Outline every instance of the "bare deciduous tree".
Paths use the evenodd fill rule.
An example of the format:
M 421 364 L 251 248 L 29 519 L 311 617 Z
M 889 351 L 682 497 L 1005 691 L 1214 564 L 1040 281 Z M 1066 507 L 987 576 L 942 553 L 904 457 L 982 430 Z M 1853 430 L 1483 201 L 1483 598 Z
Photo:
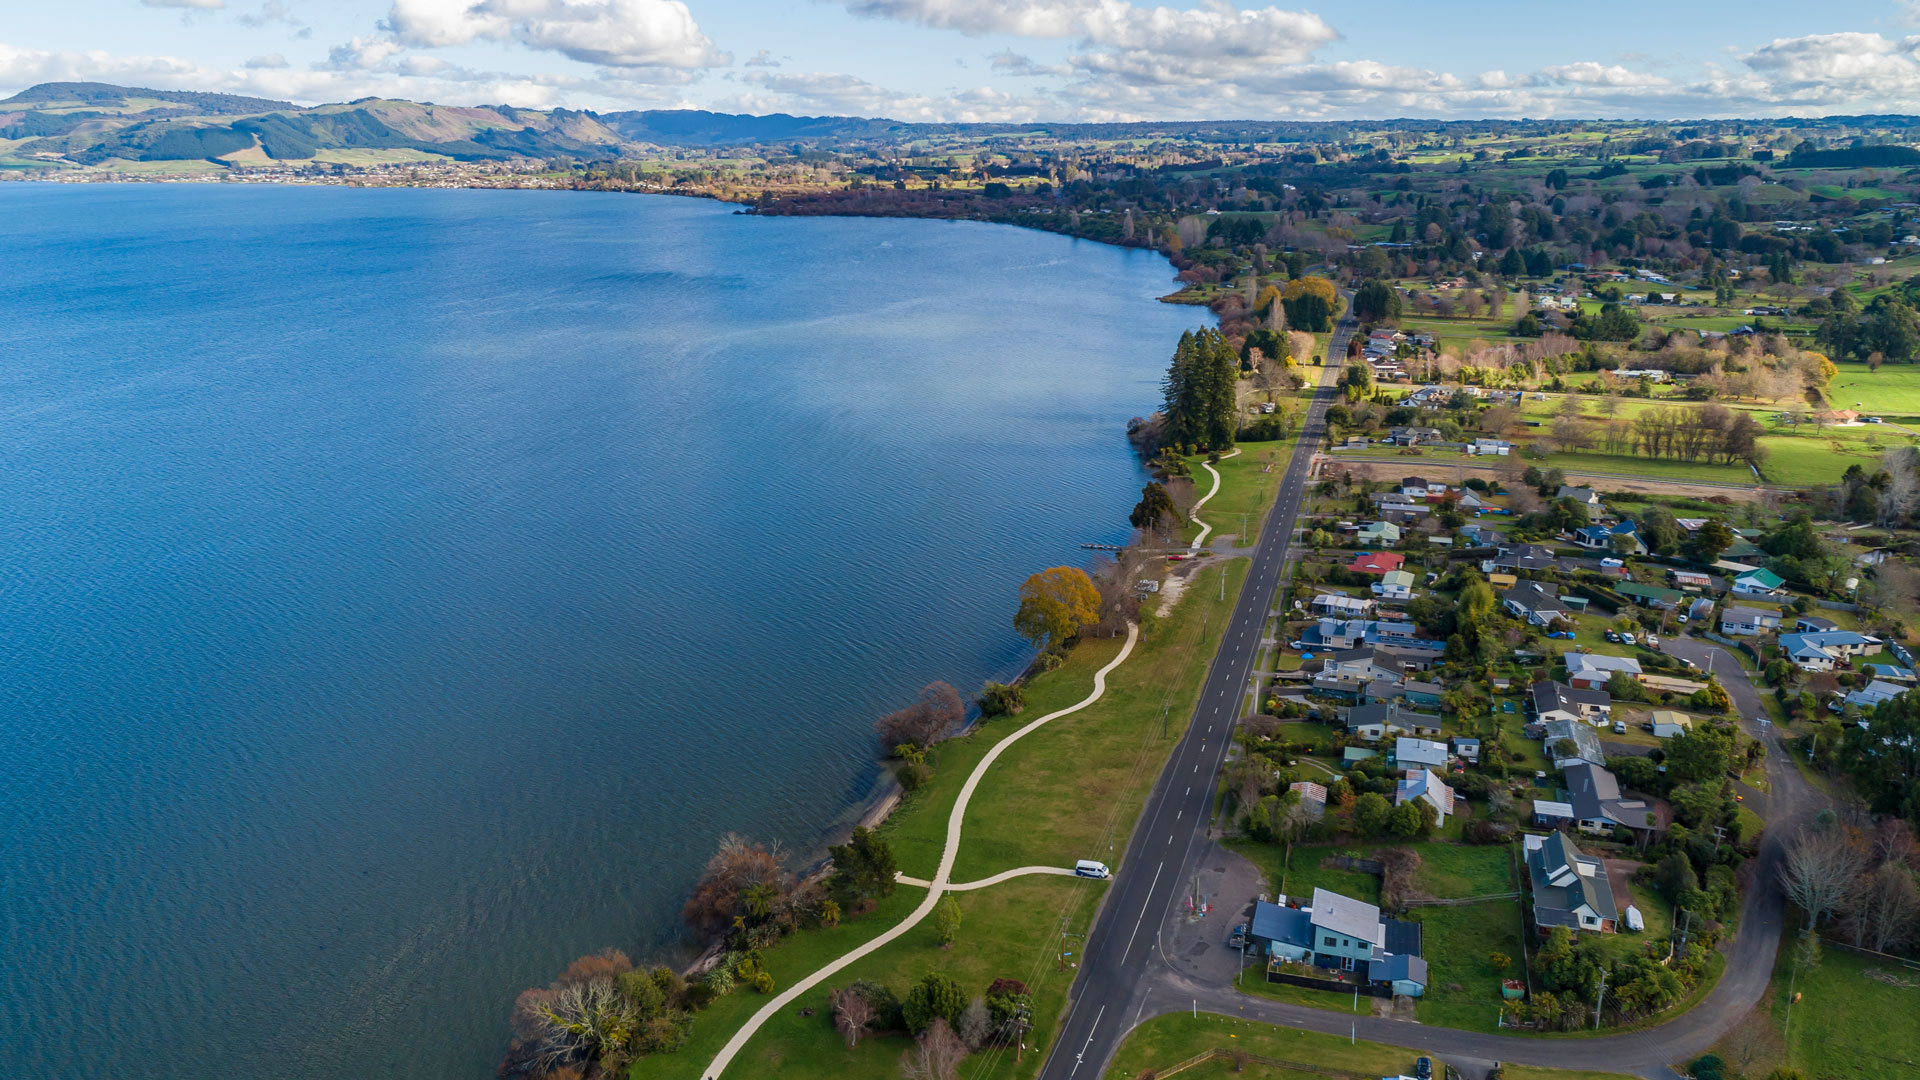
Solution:
M 914 704 L 881 717 L 875 724 L 875 729 L 884 747 L 889 749 L 904 744 L 925 748 L 936 744 L 958 727 L 965 717 L 965 705 L 957 690 L 945 682 L 934 682 L 923 688 L 920 697 Z
M 903 1053 L 900 1062 L 901 1080 L 955 1080 L 959 1066 L 968 1053 L 966 1047 L 944 1019 L 936 1018 L 918 1038 L 914 1049 Z
M 1846 912 L 1846 926 L 1856 945 L 1879 952 L 1889 952 L 1914 937 L 1916 916 L 1920 916 L 1920 885 L 1916 885 L 1912 872 L 1902 863 L 1884 862 L 1860 878 Z
M 1782 884 L 1790 900 L 1803 911 L 1809 927 L 1817 927 L 1824 918 L 1838 910 L 1851 896 L 1862 869 L 1862 857 L 1853 846 L 1836 836 L 1803 831 L 1787 844 L 1781 870 Z
M 834 991 L 830 997 L 835 1027 L 845 1038 L 849 1048 L 856 1047 L 861 1037 L 868 1033 L 869 1028 L 875 1017 L 875 1011 L 870 1000 L 855 988 L 843 988 Z

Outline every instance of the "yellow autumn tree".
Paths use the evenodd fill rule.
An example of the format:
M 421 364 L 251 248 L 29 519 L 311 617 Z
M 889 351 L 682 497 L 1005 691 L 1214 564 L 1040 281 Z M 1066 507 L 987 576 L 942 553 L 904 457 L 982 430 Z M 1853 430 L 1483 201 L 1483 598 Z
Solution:
M 1331 308 L 1337 301 L 1337 292 L 1333 283 L 1326 278 L 1314 276 L 1293 278 L 1287 282 L 1283 297 L 1288 300 L 1294 300 L 1306 295 L 1315 295 L 1326 301 Z
M 1065 644 L 1099 618 L 1100 596 L 1087 573 L 1079 568 L 1062 566 L 1048 569 L 1031 575 L 1020 588 L 1020 604 L 1014 616 L 1015 629 L 1042 650 L 1051 650 Z

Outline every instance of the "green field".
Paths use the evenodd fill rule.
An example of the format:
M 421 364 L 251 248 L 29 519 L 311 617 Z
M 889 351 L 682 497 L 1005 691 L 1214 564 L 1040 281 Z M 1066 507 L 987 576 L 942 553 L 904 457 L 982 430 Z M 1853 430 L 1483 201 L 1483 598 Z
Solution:
M 1292 442 L 1247 442 L 1239 444 L 1240 454 L 1220 460 L 1214 467 L 1221 477 L 1221 490 L 1199 509 L 1198 516 L 1213 528 L 1208 534 L 1210 542 L 1224 534 L 1241 537 L 1240 546 L 1249 546 L 1244 536 L 1257 536 L 1267 506 L 1271 503 L 1277 482 L 1282 479 Z M 1205 455 L 1197 455 L 1188 459 L 1198 495 L 1204 495 L 1212 483 L 1203 466 Z M 1183 534 L 1190 541 L 1198 532 L 1198 527 L 1189 523 Z M 1304 408 L 1296 403 L 1296 417 L 1304 416 Z
M 1367 1043 L 1355 1043 L 1333 1036 L 1255 1023 L 1214 1014 L 1176 1013 L 1147 1021 L 1132 1031 L 1105 1073 L 1107 1080 L 1132 1080 L 1147 1068 L 1163 1069 L 1211 1049 L 1241 1049 L 1267 1058 L 1349 1071 L 1355 1078 L 1413 1073 L 1418 1051 Z M 1234 1068 L 1230 1062 L 1220 1060 L 1181 1076 L 1226 1076 Z M 1286 1076 L 1286 1072 L 1250 1072 L 1241 1075 Z M 1444 1075 L 1442 1060 L 1434 1058 L 1435 1076 Z M 1409 1039 L 1418 1042 L 1418 1028 L 1408 1028 Z
M 1793 941 L 1783 943 L 1775 975 L 1772 1014 L 1776 1022 L 1785 1026 L 1789 1066 L 1799 1069 L 1807 1080 L 1906 1080 L 1920 1074 L 1920 979 L 1920 970 L 1831 948 L 1824 949 L 1818 967 L 1792 981 L 1788 964 Z M 1788 1013 L 1789 982 L 1803 997 Z
M 1920 420 L 1920 364 L 1887 364 L 1874 372 L 1863 363 L 1847 362 L 1838 364 L 1839 374 L 1830 384 L 1828 396 L 1836 408 L 1856 408 L 1870 414 L 1908 421 Z

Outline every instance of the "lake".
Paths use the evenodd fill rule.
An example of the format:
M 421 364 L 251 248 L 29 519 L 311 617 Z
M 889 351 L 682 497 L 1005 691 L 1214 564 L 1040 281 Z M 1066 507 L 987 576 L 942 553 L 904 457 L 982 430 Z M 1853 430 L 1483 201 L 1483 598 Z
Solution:
M 1144 476 L 1123 438 L 1127 418 L 1151 411 L 1173 342 L 1206 313 L 1154 302 L 1174 286 L 1160 257 L 1006 227 L 944 222 L 747 217 L 705 200 L 573 193 L 0 183 L 0 1047 L 13 1075 L 54 1078 L 488 1078 L 505 1042 L 512 998 L 583 953 L 618 945 L 640 959 L 674 947 L 683 895 L 722 834 L 737 830 L 808 856 L 879 784 L 870 723 L 938 678 L 968 691 L 1019 671 L 1029 652 L 1009 627 L 1018 583 L 1034 569 L 1089 561 L 1080 543 L 1120 541 Z

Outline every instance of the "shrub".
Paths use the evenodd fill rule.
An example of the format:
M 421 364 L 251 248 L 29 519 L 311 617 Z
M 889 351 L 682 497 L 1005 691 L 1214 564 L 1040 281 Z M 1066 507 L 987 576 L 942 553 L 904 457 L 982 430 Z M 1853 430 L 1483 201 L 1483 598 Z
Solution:
M 979 704 L 982 717 L 994 717 L 1015 715 L 1022 711 L 1025 705 L 1024 689 L 1019 684 L 1006 684 L 988 681 L 984 686 L 979 697 Z
M 752 980 L 754 988 L 761 994 L 767 994 L 772 992 L 776 983 L 770 972 L 762 969 L 755 973 Z
M 953 978 L 938 972 L 930 972 L 910 989 L 900 1004 L 901 1017 L 907 1029 L 915 1033 L 923 1032 L 935 1019 L 943 1019 L 950 1025 L 955 1024 L 967 1005 L 967 998 Z

